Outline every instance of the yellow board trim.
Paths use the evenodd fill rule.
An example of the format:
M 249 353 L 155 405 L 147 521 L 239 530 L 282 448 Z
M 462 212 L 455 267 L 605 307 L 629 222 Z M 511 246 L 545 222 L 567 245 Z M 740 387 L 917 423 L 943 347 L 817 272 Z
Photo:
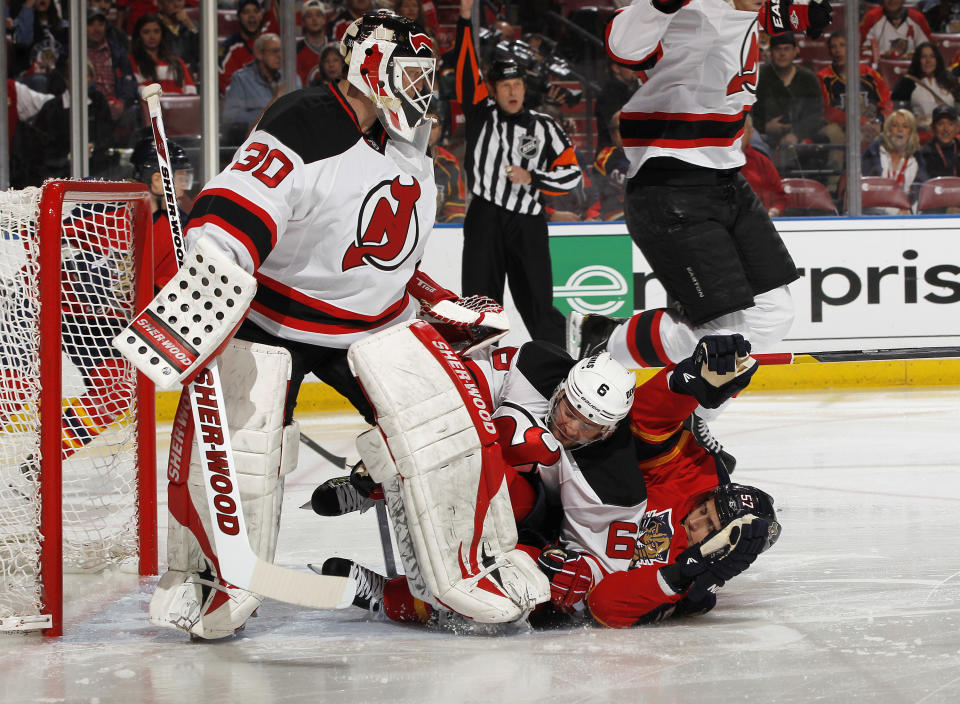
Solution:
M 960 359 L 900 360 L 819 363 L 811 357 L 799 356 L 792 365 L 761 365 L 746 393 L 811 390 L 918 386 L 960 386 Z M 354 409 L 348 401 L 325 383 L 303 383 L 297 403 L 297 414 L 306 414 L 322 412 L 346 412 Z M 173 420 L 179 396 L 179 391 L 157 393 L 156 404 L 158 422 L 169 422 Z M 638 382 L 646 381 L 656 373 L 658 369 L 642 369 L 637 371 Z

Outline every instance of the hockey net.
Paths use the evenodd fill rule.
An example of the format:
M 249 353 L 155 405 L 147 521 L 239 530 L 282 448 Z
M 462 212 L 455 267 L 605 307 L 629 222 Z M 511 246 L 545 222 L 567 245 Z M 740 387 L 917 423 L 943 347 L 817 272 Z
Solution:
M 143 185 L 124 183 L 50 181 L 42 187 L 0 193 L 0 572 L 0 632 L 42 629 L 50 636 L 62 633 L 63 572 L 95 572 L 113 565 L 147 574 L 157 573 L 156 491 L 153 387 L 110 346 L 113 337 L 152 296 L 151 215 L 149 197 Z

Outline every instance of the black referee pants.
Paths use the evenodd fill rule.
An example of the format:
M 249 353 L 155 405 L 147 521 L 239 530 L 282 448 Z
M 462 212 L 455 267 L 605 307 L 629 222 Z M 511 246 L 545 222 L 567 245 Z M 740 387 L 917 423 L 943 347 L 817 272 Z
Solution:
M 486 295 L 502 303 L 505 281 L 509 277 L 509 287 L 515 304 L 532 339 L 548 341 L 563 348 L 565 344 L 565 318 L 553 305 L 552 269 L 548 243 L 548 231 L 545 215 L 525 215 L 516 213 L 474 196 L 467 210 L 464 225 L 464 243 L 462 259 L 462 295 Z

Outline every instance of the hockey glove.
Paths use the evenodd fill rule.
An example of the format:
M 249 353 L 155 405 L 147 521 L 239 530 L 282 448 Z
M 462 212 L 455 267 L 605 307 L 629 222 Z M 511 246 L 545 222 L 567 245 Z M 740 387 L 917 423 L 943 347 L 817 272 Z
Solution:
M 829 0 L 769 0 L 768 4 L 761 10 L 761 26 L 770 35 L 781 34 L 788 31 L 805 31 L 807 36 L 812 39 L 817 39 L 822 35 L 823 31 L 832 21 L 832 8 Z
M 671 14 L 675 13 L 684 6 L 688 4 L 691 0 L 651 0 L 652 7 L 665 14 Z
M 583 609 L 585 600 L 593 584 L 593 575 L 589 564 L 585 558 L 577 552 L 563 548 L 558 545 L 552 545 L 543 549 L 538 559 L 538 566 L 550 580 L 551 594 L 551 603 L 555 609 L 564 613 L 572 613 Z
M 661 568 L 660 573 L 666 583 L 677 593 L 690 588 L 697 598 L 703 598 L 706 592 L 714 592 L 721 587 L 730 579 L 744 571 L 753 563 L 765 544 L 769 527 L 769 522 L 751 514 L 747 514 L 730 522 L 727 526 L 702 543 L 691 547 L 679 554 L 673 564 Z M 700 582 L 695 591 L 692 586 Z
M 746 388 L 757 368 L 756 360 L 749 356 L 750 344 L 740 334 L 706 336 L 701 339 L 693 356 L 678 363 L 670 375 L 669 386 L 672 392 L 694 396 L 704 408 L 716 408 Z
M 421 302 L 419 317 L 432 325 L 457 352 L 465 354 L 493 344 L 509 332 L 509 320 L 501 305 L 489 297 L 475 296 L 460 298 L 453 292 L 439 285 L 418 269 L 407 285 L 407 292 Z

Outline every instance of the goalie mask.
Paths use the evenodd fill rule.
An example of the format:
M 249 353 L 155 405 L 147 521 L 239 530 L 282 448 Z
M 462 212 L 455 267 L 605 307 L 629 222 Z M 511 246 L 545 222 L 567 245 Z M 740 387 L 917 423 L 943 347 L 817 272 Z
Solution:
M 556 417 L 561 400 L 565 400 L 582 418 L 601 428 L 601 434 L 578 445 L 581 446 L 607 438 L 614 432 L 618 423 L 627 416 L 632 406 L 636 381 L 636 376 L 605 351 L 580 361 L 571 369 L 566 378 L 553 393 L 547 418 L 547 426 L 553 433 L 557 426 Z
M 415 129 L 423 120 L 433 94 L 435 63 L 431 40 L 412 21 L 386 10 L 365 13 L 348 27 L 341 42 L 340 50 L 348 66 L 347 80 L 374 103 L 379 120 L 390 135 L 408 142 L 413 142 Z
M 721 524 L 725 527 L 732 521 L 747 514 L 751 514 L 768 521 L 770 525 L 766 542 L 762 551 L 766 551 L 776 542 L 780 535 L 781 527 L 777 520 L 773 497 L 765 492 L 754 487 L 732 483 L 726 483 L 713 490 L 706 498 L 713 497 Z

